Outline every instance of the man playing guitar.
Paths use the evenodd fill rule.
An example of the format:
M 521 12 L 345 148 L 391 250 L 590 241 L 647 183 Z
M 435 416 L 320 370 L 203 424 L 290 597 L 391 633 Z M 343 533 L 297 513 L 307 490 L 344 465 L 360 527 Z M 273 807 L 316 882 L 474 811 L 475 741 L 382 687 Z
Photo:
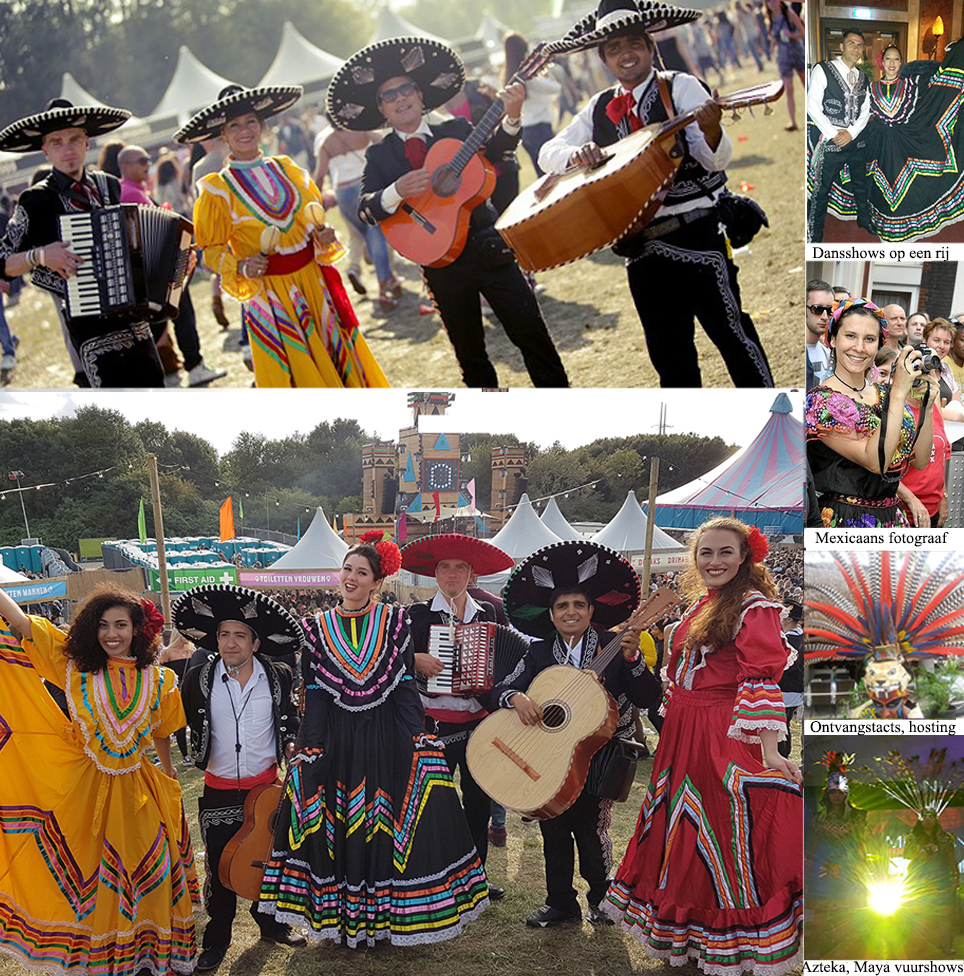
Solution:
M 469 121 L 459 118 L 430 124 L 423 115 L 440 107 L 463 88 L 464 68 L 454 51 L 439 43 L 421 38 L 398 38 L 373 44 L 352 56 L 330 82 L 327 105 L 329 115 L 337 127 L 358 130 L 391 127 L 387 137 L 367 150 L 359 214 L 369 224 L 378 225 L 397 212 L 408 200 L 419 197 L 431 186 L 432 173 L 423 166 L 427 152 L 441 138 L 465 140 L 473 130 Z M 495 229 L 496 212 L 487 200 L 471 211 L 464 250 L 445 267 L 423 267 L 424 276 L 458 359 L 465 385 L 471 387 L 498 387 L 496 370 L 486 353 L 479 295 L 485 295 L 510 340 L 520 349 L 533 385 L 540 387 L 567 387 L 568 379 L 537 302 L 508 245 Z M 520 137 L 524 85 L 514 84 L 499 92 L 507 113 L 483 151 L 493 164 L 514 153 Z
M 594 167 L 604 159 L 603 149 L 642 127 L 694 110 L 697 118 L 677 138 L 683 158 L 674 180 L 655 215 L 643 230 L 621 240 L 614 250 L 625 257 L 630 290 L 644 330 L 649 355 L 664 387 L 701 387 L 702 380 L 695 343 L 694 316 L 721 353 L 734 384 L 741 387 L 774 386 L 769 365 L 752 320 L 742 309 L 737 274 L 722 227 L 717 202 L 725 191 L 726 167 L 732 156 L 732 143 L 721 127 L 722 109 L 699 80 L 682 72 L 655 72 L 653 63 L 656 46 L 650 33 L 695 20 L 700 12 L 649 0 L 601 0 L 598 9 L 574 26 L 563 39 L 567 53 L 594 48 L 619 84 L 594 96 L 565 129 L 543 146 L 538 161 L 545 172 L 560 173 L 575 165 Z
M 543 719 L 543 709 L 524 693 L 538 673 L 555 665 L 586 667 L 599 650 L 599 636 L 591 624 L 595 613 L 609 626 L 626 619 L 639 601 L 640 581 L 628 562 L 612 550 L 590 543 L 561 543 L 535 552 L 514 571 L 504 593 L 509 618 L 520 630 L 538 636 L 514 672 L 492 692 L 500 707 L 513 708 L 524 725 L 538 725 Z M 580 873 L 588 885 L 589 921 L 594 925 L 610 925 L 614 922 L 598 908 L 609 887 L 613 852 L 608 832 L 613 801 L 591 793 L 592 764 L 586 789 L 563 814 L 541 821 L 547 888 L 546 903 L 526 919 L 526 924 L 533 929 L 582 920 L 573 881 L 575 843 L 579 851 Z M 635 728 L 635 708 L 646 708 L 659 699 L 660 681 L 648 670 L 640 649 L 640 630 L 630 627 L 622 638 L 621 651 L 602 673 L 603 684 L 618 705 L 619 719 L 614 736 L 631 739 Z M 612 592 L 632 589 L 632 597 L 616 605 L 609 600 Z M 538 605 L 549 612 L 537 617 L 531 612 Z
M 209 919 L 196 969 L 202 972 L 218 968 L 229 948 L 237 903 L 236 894 L 221 883 L 218 870 L 223 850 L 244 824 L 244 802 L 251 788 L 277 781 L 279 762 L 292 756 L 300 719 L 292 691 L 294 675 L 289 666 L 268 656 L 288 656 L 301 645 L 300 626 L 278 603 L 253 590 L 227 585 L 205 585 L 183 594 L 171 609 L 176 628 L 202 648 L 218 653 L 186 673 L 182 694 L 191 735 L 191 751 L 197 767 L 205 771 L 205 790 L 197 802 L 206 863 L 205 906 Z M 291 946 L 305 946 L 306 939 L 268 914 L 258 913 L 258 902 L 252 902 L 250 912 L 261 931 L 261 940 Z

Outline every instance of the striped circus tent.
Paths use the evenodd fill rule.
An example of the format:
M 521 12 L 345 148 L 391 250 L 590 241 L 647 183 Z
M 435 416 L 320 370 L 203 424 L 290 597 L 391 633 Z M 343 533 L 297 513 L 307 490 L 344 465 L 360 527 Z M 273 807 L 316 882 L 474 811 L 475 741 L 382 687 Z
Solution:
M 732 515 L 772 533 L 801 533 L 803 528 L 805 435 L 804 424 L 792 415 L 792 406 L 786 394 L 780 392 L 771 408 L 769 417 L 759 434 L 747 447 L 708 473 L 686 485 L 656 497 L 656 524 L 665 528 L 694 528 L 715 515 Z

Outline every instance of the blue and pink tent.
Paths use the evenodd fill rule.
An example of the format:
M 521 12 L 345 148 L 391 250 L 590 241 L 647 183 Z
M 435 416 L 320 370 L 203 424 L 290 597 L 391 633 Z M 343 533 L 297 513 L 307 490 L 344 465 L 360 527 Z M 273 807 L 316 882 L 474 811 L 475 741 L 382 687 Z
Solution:
M 732 515 L 771 533 L 801 533 L 803 529 L 805 430 L 803 423 L 792 415 L 792 405 L 786 394 L 780 393 L 771 408 L 770 416 L 762 430 L 746 448 L 703 476 L 656 498 L 656 525 L 665 528 L 694 528 L 715 515 Z

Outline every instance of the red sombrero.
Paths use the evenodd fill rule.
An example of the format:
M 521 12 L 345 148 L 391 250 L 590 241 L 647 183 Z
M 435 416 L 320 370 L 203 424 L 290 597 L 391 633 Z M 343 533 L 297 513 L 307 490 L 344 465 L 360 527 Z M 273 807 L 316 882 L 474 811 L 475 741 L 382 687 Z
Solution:
M 497 547 L 483 540 L 457 533 L 445 533 L 423 538 L 406 546 L 401 550 L 402 568 L 417 575 L 435 577 L 437 564 L 444 560 L 461 560 L 469 563 L 477 575 L 485 576 L 510 569 L 515 565 L 512 557 Z

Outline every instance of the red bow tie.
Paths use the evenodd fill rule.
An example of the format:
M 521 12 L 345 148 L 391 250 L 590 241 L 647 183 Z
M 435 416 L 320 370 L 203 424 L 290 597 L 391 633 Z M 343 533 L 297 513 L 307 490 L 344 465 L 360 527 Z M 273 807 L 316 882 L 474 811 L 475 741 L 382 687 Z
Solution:
M 414 171 L 423 168 L 427 154 L 427 144 L 424 138 L 420 137 L 413 137 L 406 140 L 404 144 L 405 154 Z
M 629 131 L 634 132 L 642 128 L 642 123 L 635 111 L 636 107 L 636 101 L 632 90 L 621 95 L 613 97 L 606 107 L 606 115 L 617 127 L 623 119 L 629 117 Z

